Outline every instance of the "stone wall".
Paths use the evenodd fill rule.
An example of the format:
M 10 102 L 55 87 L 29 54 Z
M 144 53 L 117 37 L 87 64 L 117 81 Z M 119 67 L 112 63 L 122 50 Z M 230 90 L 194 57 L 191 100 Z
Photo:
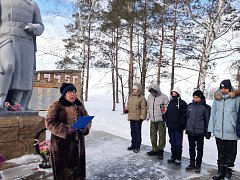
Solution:
M 44 119 L 42 116 L 38 115 L 38 112 L 5 112 L 5 114 L 0 113 L 0 154 L 2 154 L 3 155 L 5 159 L 10 159 L 20 157 L 26 154 L 35 154 L 34 141 L 35 134 L 43 128 L 45 127 L 44 123 Z M 45 138 L 45 133 L 43 133 L 40 138 L 40 141 L 43 141 Z

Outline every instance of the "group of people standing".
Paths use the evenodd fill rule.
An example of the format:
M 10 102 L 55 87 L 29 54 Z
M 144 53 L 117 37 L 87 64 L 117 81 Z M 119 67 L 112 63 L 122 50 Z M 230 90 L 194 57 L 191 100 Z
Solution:
M 130 121 L 131 135 L 132 139 L 131 144 L 127 149 L 137 153 L 140 151 L 141 139 L 141 128 L 143 120 L 150 120 L 150 137 L 152 146 L 152 150 L 146 154 L 152 156 L 156 156 L 160 159 L 164 158 L 163 154 L 166 143 L 166 127 L 167 127 L 171 149 L 171 157 L 166 161 L 169 163 L 173 163 L 177 165 L 181 165 L 183 137 L 184 129 L 188 137 L 190 162 L 185 171 L 194 171 L 200 174 L 203 155 L 204 142 L 204 138 L 210 139 L 212 133 L 215 138 L 218 152 L 218 158 L 217 162 L 218 166 L 218 173 L 212 177 L 214 180 L 225 179 L 231 179 L 232 175 L 232 168 L 234 165 L 237 153 L 237 142 L 240 138 L 239 132 L 240 126 L 240 92 L 234 89 L 231 84 L 230 80 L 223 80 L 214 94 L 214 100 L 212 106 L 207 105 L 205 97 L 202 91 L 198 90 L 193 92 L 193 98 L 192 102 L 188 104 L 183 100 L 181 98 L 181 90 L 177 87 L 171 90 L 170 95 L 170 102 L 167 96 L 160 91 L 159 85 L 153 84 L 149 86 L 149 94 L 146 100 L 142 92 L 142 88 L 141 84 L 135 83 L 132 89 L 132 93 L 129 98 L 125 109 L 125 113 L 128 113 L 128 120 Z
M 233 89 L 230 80 L 223 80 L 214 95 L 215 98 L 211 107 L 206 104 L 206 100 L 202 91 L 198 90 L 194 91 L 193 96 L 193 100 L 188 106 L 185 101 L 181 99 L 181 91 L 177 87 L 171 90 L 170 95 L 171 95 L 170 102 L 167 96 L 161 92 L 157 84 L 150 85 L 149 90 L 150 94 L 146 100 L 142 93 L 142 86 L 136 83 L 132 88 L 132 93 L 129 98 L 125 112 L 128 113 L 128 119 L 130 122 L 132 141 L 131 146 L 127 148 L 135 153 L 140 152 L 142 123 L 144 119 L 150 120 L 150 135 L 152 146 L 152 150 L 146 154 L 152 156 L 157 155 L 160 160 L 164 158 L 164 150 L 166 143 L 166 126 L 168 129 L 169 141 L 171 145 L 171 157 L 166 161 L 177 165 L 181 165 L 183 136 L 184 129 L 188 135 L 190 162 L 185 171 L 194 171 L 200 174 L 203 154 L 204 138 L 210 139 L 212 133 L 215 138 L 218 152 L 218 173 L 212 178 L 215 180 L 223 179 L 228 180 L 232 178 L 232 168 L 234 165 L 237 153 L 237 142 L 240 138 L 240 92 Z M 88 114 L 83 104 L 77 99 L 76 88 L 72 83 L 63 83 L 60 89 L 61 96 L 58 101 L 54 102 L 48 111 L 45 121 L 46 128 L 51 132 L 51 159 L 54 179 L 81 180 L 86 180 L 85 149 L 84 137 L 89 134 L 91 123 L 79 131 L 71 127 L 79 116 L 87 116 Z

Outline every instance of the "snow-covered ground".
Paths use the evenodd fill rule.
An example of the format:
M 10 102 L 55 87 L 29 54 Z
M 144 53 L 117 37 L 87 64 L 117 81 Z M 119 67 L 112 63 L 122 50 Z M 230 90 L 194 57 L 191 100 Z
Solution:
M 170 165 L 168 163 L 164 164 L 165 160 L 159 164 L 159 161 L 155 162 L 157 160 L 146 158 L 147 156 L 145 153 L 152 148 L 148 147 L 151 146 L 149 134 L 149 126 L 150 122 L 144 120 L 142 128 L 142 144 L 149 146 L 147 147 L 143 147 L 140 156 L 144 159 L 140 162 L 138 157 L 125 149 L 130 145 L 130 142 L 125 141 L 118 144 L 116 139 L 110 139 L 114 137 L 104 134 L 98 138 L 96 137 L 90 140 L 86 139 L 86 143 L 88 160 L 88 166 L 92 168 L 93 165 L 99 166 L 100 163 L 108 162 L 108 158 L 110 158 L 114 165 L 118 162 L 120 157 L 127 156 L 123 161 L 130 161 L 124 164 L 133 163 L 140 163 L 146 164 L 145 160 L 156 165 L 153 169 L 162 173 L 164 173 L 166 168 Z M 91 136 L 102 131 L 130 140 L 130 128 L 129 123 L 127 120 L 127 115 L 121 113 L 121 104 L 117 104 L 116 111 L 111 111 L 112 107 L 111 96 L 95 96 L 90 96 L 88 101 L 84 103 L 90 115 L 94 115 L 92 127 L 95 130 L 100 130 L 99 132 L 93 131 L 92 132 Z M 52 169 L 39 169 L 38 166 L 40 159 L 39 155 L 25 155 L 25 156 L 7 161 L 7 162 L 20 165 L 19 167 L 15 167 L 21 170 L 23 175 L 17 174 L 22 177 L 28 176 L 39 171 L 44 171 L 45 175 L 42 176 L 51 178 Z M 205 140 L 204 153 L 203 162 L 212 165 L 216 165 L 217 157 L 217 151 L 214 137 L 209 140 Z M 101 179 L 101 176 L 106 176 L 106 174 L 114 174 L 109 172 L 101 171 L 101 169 L 94 171 L 88 171 L 88 177 L 91 179 Z M 189 158 L 188 151 L 188 141 L 186 135 L 184 135 L 183 146 L 183 156 Z M 186 161 L 184 165 L 180 170 L 178 169 L 176 176 L 182 177 L 187 175 L 184 169 L 186 166 Z M 239 171 L 240 167 L 240 157 L 238 154 L 235 164 L 235 170 Z M 104 142 L 104 151 L 102 151 L 98 148 L 94 148 L 101 145 L 103 140 L 108 142 Z M 203 172 L 200 176 L 209 175 L 208 168 L 204 168 Z M 165 151 L 170 152 L 170 145 L 168 142 L 168 135 Z M 189 176 L 190 179 L 198 175 L 194 173 L 190 173 Z M 106 169 L 113 168 L 109 163 L 109 165 L 103 164 Z M 128 168 L 126 168 L 123 173 L 127 175 L 130 171 L 126 173 Z M 121 179 L 119 173 L 115 173 L 116 176 Z M 46 112 L 39 113 L 45 117 Z M 99 156 L 94 156 L 90 154 L 102 154 Z M 238 142 L 238 151 L 240 147 Z M 144 169 L 148 172 L 149 172 L 149 169 Z M 129 168 L 135 167 L 130 165 Z M 109 151 L 108 153 L 104 153 L 105 151 Z M 9 169 L 9 173 L 13 170 Z M 109 136 L 109 138 L 104 137 Z M 88 155 L 90 155 L 90 159 Z M 174 168 L 174 166 L 170 168 Z M 0 176 L 1 178 L 1 171 Z
M 121 104 L 117 104 L 116 111 L 111 111 L 112 107 L 111 96 L 93 96 L 88 98 L 90 99 L 85 103 L 86 108 L 90 115 L 94 115 L 93 123 L 92 128 L 96 130 L 101 130 L 130 140 L 130 126 L 127 120 L 127 115 L 122 113 Z M 217 159 L 217 150 L 215 140 L 213 137 L 209 140 L 205 140 L 203 162 L 208 163 L 206 164 L 216 165 Z M 150 138 L 149 134 L 150 122 L 144 120 L 142 128 L 142 144 L 149 145 L 151 146 Z M 188 145 L 188 140 L 186 135 L 184 135 L 183 146 L 183 156 L 189 158 Z M 235 163 L 236 163 L 234 169 L 239 171 L 240 167 L 240 154 L 238 154 Z M 168 134 L 167 137 L 167 141 L 165 151 L 170 152 L 170 145 L 168 141 Z M 238 153 L 240 149 L 240 145 L 238 141 Z

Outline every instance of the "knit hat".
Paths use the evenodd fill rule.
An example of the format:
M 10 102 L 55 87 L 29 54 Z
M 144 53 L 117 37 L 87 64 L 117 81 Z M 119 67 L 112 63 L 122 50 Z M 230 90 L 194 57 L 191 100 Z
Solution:
M 132 89 L 140 90 L 139 89 L 137 85 L 133 85 Z
M 60 92 L 63 97 L 67 92 L 75 90 L 76 91 L 77 91 L 75 86 L 73 84 L 69 83 L 63 83 L 60 88 Z
M 220 90 L 221 88 L 225 88 L 229 89 L 230 92 L 232 90 L 232 86 L 230 80 L 228 79 L 225 80 L 223 80 L 220 84 Z
M 204 96 L 202 91 L 200 90 L 196 90 L 195 92 L 194 90 L 193 96 L 196 96 L 201 98 L 202 99 L 206 97 Z

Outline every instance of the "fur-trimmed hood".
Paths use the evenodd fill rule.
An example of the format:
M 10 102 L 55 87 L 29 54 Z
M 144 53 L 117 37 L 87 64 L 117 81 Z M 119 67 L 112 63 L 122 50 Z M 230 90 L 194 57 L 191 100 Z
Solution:
M 217 100 L 221 100 L 223 98 L 236 98 L 239 94 L 240 96 L 240 90 L 234 90 L 230 92 L 226 95 L 224 95 L 221 93 L 219 89 L 214 93 L 214 98 Z

